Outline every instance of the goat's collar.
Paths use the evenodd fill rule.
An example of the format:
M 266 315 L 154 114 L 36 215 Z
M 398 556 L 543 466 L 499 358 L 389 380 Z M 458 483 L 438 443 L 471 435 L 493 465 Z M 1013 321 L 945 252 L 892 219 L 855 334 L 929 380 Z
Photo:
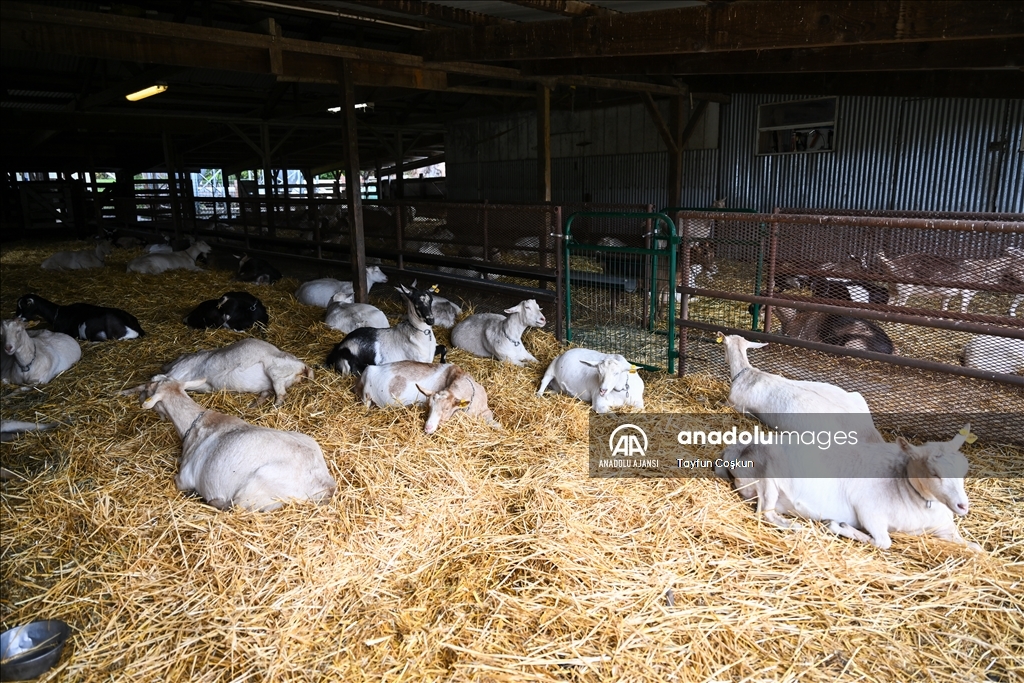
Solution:
M 182 437 L 182 442 L 184 443 L 195 426 L 202 417 L 209 411 L 203 410 L 196 416 Z
M 432 333 L 432 327 L 428 326 L 426 329 L 422 330 L 422 333 L 426 336 L 430 336 Z
M 731 377 L 731 382 L 735 382 L 738 377 L 739 377 L 748 370 L 751 368 L 749 367 L 745 367 Z
M 612 389 L 612 391 L 617 392 L 627 392 L 627 394 L 629 389 L 628 380 L 628 375 L 622 388 L 616 388 Z
M 463 407 L 459 409 L 464 412 L 468 412 L 472 406 L 475 399 L 475 383 L 470 379 L 471 389 L 471 397 L 468 403 Z
M 519 347 L 521 344 L 521 340 L 514 340 L 508 335 L 504 325 L 503 324 L 502 329 L 503 334 L 507 340 L 511 342 L 515 347 Z
M 22 364 L 18 358 L 16 352 L 13 356 L 21 372 L 25 373 L 29 372 L 32 365 L 37 356 L 38 350 L 35 344 L 32 344 L 33 353 L 30 361 L 26 364 Z
M 907 481 L 910 487 L 918 496 L 925 504 L 925 508 L 930 509 L 934 501 L 933 499 L 926 498 L 921 492 L 914 484 L 913 480 L 908 477 Z

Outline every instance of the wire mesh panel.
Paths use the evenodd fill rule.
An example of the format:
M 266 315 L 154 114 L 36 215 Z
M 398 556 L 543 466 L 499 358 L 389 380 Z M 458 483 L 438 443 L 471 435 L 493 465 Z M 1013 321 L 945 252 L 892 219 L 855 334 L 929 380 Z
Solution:
M 939 219 L 917 216 L 776 215 L 756 217 L 768 226 L 766 267 L 757 275 L 740 252 L 721 252 L 718 275 L 711 283 L 690 288 L 698 295 L 680 324 L 689 329 L 683 343 L 685 371 L 727 375 L 722 355 L 707 336 L 716 329 L 759 330 L 763 339 L 793 345 L 759 352 L 766 369 L 794 379 L 828 381 L 864 394 L 874 412 L 901 415 L 922 412 L 1017 408 L 1018 421 L 1010 420 L 1024 435 L 1024 377 L 1024 328 L 1020 317 L 1024 295 L 1024 222 L 973 218 Z M 957 373 L 975 378 L 970 380 L 945 377 L 938 373 Z M 681 212 L 689 220 L 711 214 Z M 940 436 L 940 424 L 928 436 Z M 840 360 L 827 352 L 853 357 Z M 764 306 L 764 316 L 758 320 L 759 306 Z M 1005 384 L 976 381 L 990 378 Z
M 621 354 L 633 363 L 652 369 L 675 371 L 675 313 L 677 266 L 675 258 L 678 241 L 672 221 L 662 213 L 577 212 L 567 218 L 565 230 L 566 334 L 568 340 L 601 352 Z

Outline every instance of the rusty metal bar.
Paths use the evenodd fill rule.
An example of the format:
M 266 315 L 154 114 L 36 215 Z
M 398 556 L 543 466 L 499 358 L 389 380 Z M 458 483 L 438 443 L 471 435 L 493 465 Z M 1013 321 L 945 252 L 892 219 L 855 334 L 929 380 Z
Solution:
M 905 218 L 837 215 L 781 214 L 732 213 L 727 212 L 681 211 L 681 215 L 689 219 L 734 220 L 748 222 L 769 222 L 774 220 L 785 224 L 920 229 L 949 230 L 969 232 L 1024 232 L 1024 221 Z
M 802 340 L 786 336 L 739 329 L 694 321 L 686 321 L 686 326 L 707 331 L 738 335 L 758 341 L 774 342 L 837 355 L 877 361 L 896 365 L 946 373 L 1016 385 L 1024 387 L 1024 377 L 980 370 L 924 360 L 841 347 Z
M 813 303 L 803 299 L 781 299 L 777 297 L 763 297 L 723 291 L 694 288 L 689 290 L 693 295 L 754 303 L 843 315 L 943 329 L 1016 338 L 1024 338 L 1024 332 L 1016 332 L 1012 327 L 1024 326 L 1024 323 L 1013 318 L 1005 317 L 1011 327 L 1003 327 L 981 323 L 879 311 L 869 309 Z

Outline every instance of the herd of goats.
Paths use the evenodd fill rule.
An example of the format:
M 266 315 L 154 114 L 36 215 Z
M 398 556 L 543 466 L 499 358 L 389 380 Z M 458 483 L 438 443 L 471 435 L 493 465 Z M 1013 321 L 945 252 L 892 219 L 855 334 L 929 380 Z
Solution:
M 752 367 L 746 349 L 762 346 L 738 336 L 720 336 L 731 371 L 730 405 L 753 417 L 776 415 L 775 429 L 818 429 L 820 414 L 830 414 L 830 429 L 857 426 L 863 437 L 857 446 L 829 450 L 827 457 L 884 464 L 883 476 L 812 479 L 780 475 L 788 452 L 777 444 L 728 445 L 722 456 L 735 465 L 717 473 L 733 480 L 744 499 L 755 500 L 765 518 L 783 527 L 797 526 L 782 514 L 827 521 L 832 532 L 888 549 L 891 532 L 931 534 L 979 549 L 959 536 L 953 517 L 967 514 L 968 503 L 962 482 L 968 466 L 959 446 L 972 439 L 969 424 L 949 441 L 914 446 L 902 439 L 888 444 L 874 427 L 864 397 L 827 383 L 796 381 Z M 289 387 L 314 373 L 303 361 L 265 341 L 249 337 L 218 348 L 186 354 L 167 364 L 148 382 L 123 392 L 140 395 L 142 408 L 154 410 L 173 423 L 183 443 L 176 488 L 194 492 L 219 510 L 235 506 L 266 511 L 294 501 L 328 501 L 336 489 L 319 445 L 308 435 L 256 426 L 196 404 L 185 392 L 248 391 L 282 406 Z M 325 323 L 346 335 L 327 355 L 325 365 L 340 373 L 358 376 L 354 391 L 365 406 L 426 405 L 425 433 L 430 434 L 459 411 L 502 430 L 489 406 L 487 390 L 461 367 L 446 362 L 446 348 L 436 342 L 434 326 L 449 328 L 451 345 L 474 355 L 521 366 L 538 361 L 524 346 L 523 331 L 548 322 L 535 300 L 525 300 L 499 314 L 481 313 L 464 316 L 460 306 L 438 295 L 436 287 L 397 286 L 406 315 L 393 326 L 381 309 L 354 301 L 353 283 L 324 278 L 303 283 L 293 294 L 300 303 L 325 309 Z M 83 303 L 59 305 L 30 292 L 18 300 L 15 318 L 2 321 L 2 382 L 26 387 L 46 384 L 78 362 L 83 352 L 78 339 L 96 342 L 133 339 L 146 334 L 136 317 L 124 310 Z M 636 367 L 620 355 L 573 347 L 555 358 L 545 371 L 536 395 L 551 390 L 590 403 L 595 412 L 644 411 L 644 383 Z M 242 331 L 270 322 L 260 299 L 246 292 L 230 292 L 200 304 L 182 320 L 192 328 L 227 328 Z M 177 251 L 156 244 L 128 263 L 128 272 L 155 275 L 174 270 L 202 270 L 197 264 L 212 248 L 200 240 Z M 77 269 L 102 266 L 111 246 L 103 242 L 94 250 L 55 253 L 42 264 L 44 268 Z M 282 274 L 263 258 L 242 258 L 236 279 L 272 285 Z M 852 299 L 863 285 L 838 276 L 812 286 L 843 288 Z M 47 427 L 5 420 L 3 434 Z M 368 267 L 367 287 L 388 281 L 378 266 Z M 50 329 L 26 327 L 35 318 L 48 322 Z M 1024 252 L 1005 256 L 1016 265 Z

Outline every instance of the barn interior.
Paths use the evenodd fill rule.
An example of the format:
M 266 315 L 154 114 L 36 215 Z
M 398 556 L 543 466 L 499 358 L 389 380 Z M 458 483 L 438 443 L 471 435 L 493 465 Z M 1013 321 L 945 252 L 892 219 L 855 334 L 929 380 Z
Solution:
M 1024 443 L 1024 372 L 1011 366 L 972 366 L 963 359 L 972 338 L 1023 340 L 1019 259 L 1024 252 L 1024 13 L 1017 2 L 681 0 L 241 0 L 204 2 L 0 2 L 4 194 L 0 233 L 4 318 L 24 293 L 128 308 L 147 327 L 144 339 L 84 344 L 81 363 L 43 387 L 3 391 L 3 417 L 60 425 L 2 445 L 0 625 L 5 629 L 37 619 L 63 619 L 73 630 L 60 662 L 41 680 L 835 680 L 1013 680 L 1021 669 Z M 535 395 L 543 369 L 571 343 L 623 354 L 642 369 L 647 413 L 684 415 L 695 424 L 749 429 L 756 421 L 729 408 L 730 374 L 717 331 L 772 342 L 749 356 L 756 366 L 794 378 L 830 382 L 864 395 L 885 437 L 947 441 L 970 421 L 970 515 L 958 520 L 959 531 L 985 554 L 925 536 L 896 533 L 890 551 L 836 537 L 820 522 L 791 533 L 774 527 L 719 479 L 668 474 L 591 476 L 591 406 L 569 396 Z M 233 289 L 257 295 L 270 310 L 271 324 L 254 334 L 314 367 L 314 378 L 292 386 L 281 409 L 224 391 L 194 397 L 207 409 L 315 437 L 340 488 L 327 506 L 293 505 L 274 512 L 218 511 L 174 488 L 182 441 L 171 425 L 120 392 L 144 382 L 174 357 L 250 336 L 226 329 L 188 330 L 180 320 L 197 302 Z M 392 285 L 432 283 L 469 313 L 500 312 L 526 298 L 541 303 L 548 322 L 521 337 L 539 363 L 522 368 L 452 349 L 449 357 L 485 386 L 500 431 L 463 414 L 426 435 L 422 408 L 364 409 L 351 378 L 322 367 L 325 354 L 342 336 L 292 295 L 301 281 L 326 276 L 353 280 L 354 299 L 378 305 L 394 322 L 406 311 Z M 826 266 L 896 291 L 881 259 L 916 253 L 975 264 L 969 274 L 918 273 L 909 300 L 839 300 L 808 285 Z M 868 319 L 889 343 L 888 351 L 790 336 L 778 310 Z M 205 271 L 142 275 L 124 272 L 146 244 L 190 239 L 214 246 Z M 136 244 L 109 254 L 103 271 L 40 271 L 39 263 L 59 249 L 89 249 L 104 236 Z M 274 261 L 285 277 L 271 286 L 235 281 L 236 255 L 242 252 Z M 373 263 L 390 281 L 372 289 L 361 275 Z M 700 261 L 699 245 L 714 245 L 718 261 Z M 960 291 L 948 308 L 940 289 Z

